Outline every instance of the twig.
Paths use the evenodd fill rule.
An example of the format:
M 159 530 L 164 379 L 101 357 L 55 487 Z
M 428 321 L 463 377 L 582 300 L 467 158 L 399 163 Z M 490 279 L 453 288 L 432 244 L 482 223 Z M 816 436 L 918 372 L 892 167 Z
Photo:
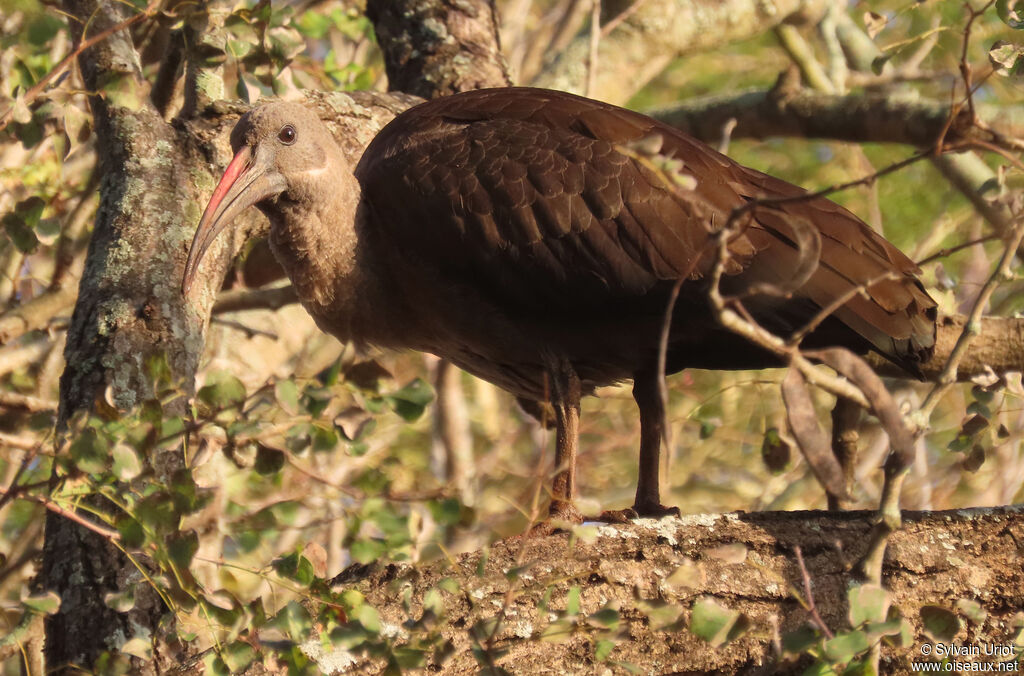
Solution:
M 0 315 L 0 346 L 4 345 L 30 331 L 47 326 L 51 319 L 60 312 L 73 306 L 78 294 L 77 284 L 71 283 L 65 283 L 60 286 L 50 289 L 26 302 Z
M 22 450 L 33 450 L 38 446 L 38 442 L 33 438 L 14 435 L 0 431 L 0 445 L 15 448 Z
M 997 234 L 990 234 L 985 236 L 973 239 L 955 246 L 942 249 L 916 262 L 919 267 L 923 266 L 936 260 L 950 256 L 964 249 L 995 240 L 1000 238 Z
M 882 274 L 848 290 L 834 299 L 827 305 L 821 308 L 816 315 L 809 320 L 805 325 L 791 335 L 787 343 L 797 347 L 806 336 L 812 332 L 825 320 L 854 297 L 865 292 L 877 283 L 887 280 L 900 278 L 894 273 L 888 272 Z
M 956 382 L 958 367 L 975 335 L 979 332 L 981 317 L 988 302 L 1001 280 L 1008 277 L 1010 273 L 1010 266 L 1024 237 L 1024 226 L 1019 215 L 1014 229 L 1007 241 L 999 261 L 975 300 L 964 327 L 935 385 L 922 403 L 918 414 L 922 421 L 927 419 L 943 394 Z
M 817 610 L 812 590 L 810 576 L 805 565 L 801 549 L 799 545 L 794 545 L 794 552 L 800 571 L 807 604 L 807 609 L 817 627 L 830 639 L 835 636 L 823 620 Z
M 807 381 L 831 393 L 851 400 L 867 409 L 871 408 L 867 399 L 860 390 L 845 379 L 829 376 L 803 356 L 798 349 L 762 327 L 750 317 L 745 318 L 737 311 L 729 307 L 731 301 L 722 296 L 720 284 L 725 262 L 729 258 L 728 243 L 731 235 L 735 233 L 735 225 L 727 225 L 717 233 L 718 256 L 710 276 L 709 299 L 720 323 L 727 328 L 781 357 L 783 362 L 797 368 Z M 735 210 L 729 218 L 732 224 L 756 204 L 756 200 L 748 205 Z
M 658 394 L 661 403 L 662 429 L 662 438 L 666 451 L 670 453 L 672 448 L 672 432 L 667 420 L 668 402 L 668 389 L 665 374 L 667 367 L 667 353 L 674 308 L 680 292 L 682 285 L 690 275 L 681 275 L 674 284 L 667 303 L 659 338 L 657 366 Z
M 110 540 L 117 541 L 121 539 L 119 532 L 94 523 L 73 511 L 60 506 L 55 502 L 46 497 L 32 494 L 22 494 L 22 498 L 39 503 L 49 510 L 74 522 Z
M 595 90 L 598 65 L 598 54 L 601 35 L 600 24 L 601 0 L 592 0 L 590 34 L 587 77 L 585 93 L 586 96 L 591 96 Z
M 294 287 L 290 285 L 278 287 L 227 291 L 219 294 L 212 310 L 213 315 L 231 312 L 254 309 L 263 309 L 276 310 L 287 305 L 297 303 L 298 299 Z
M 601 28 L 601 36 L 604 37 L 611 33 L 616 28 L 633 14 L 643 5 L 646 0 L 636 0 L 634 3 L 617 15 Z
M 259 336 L 263 336 L 275 341 L 280 338 L 277 333 L 261 329 L 250 327 L 241 322 L 225 319 L 218 317 L 212 317 L 211 322 L 230 328 L 232 328 L 245 333 L 247 338 L 253 338 Z
M 960 64 L 960 71 L 964 82 L 966 102 L 972 121 L 978 120 L 974 105 L 972 79 L 973 72 L 968 57 L 968 51 L 973 24 L 981 16 L 994 4 L 996 0 L 988 0 L 980 10 L 974 10 L 968 2 L 963 3 L 969 14 L 967 22 L 964 28 Z
M 836 88 L 817 59 L 796 27 L 782 22 L 774 30 L 779 41 L 790 58 L 799 68 L 804 80 L 813 89 L 831 94 L 836 93 Z
M 13 392 L 4 391 L 0 391 L 0 406 L 11 409 L 20 409 L 33 413 L 51 411 L 57 410 L 57 402 L 47 400 L 29 395 L 25 395 Z

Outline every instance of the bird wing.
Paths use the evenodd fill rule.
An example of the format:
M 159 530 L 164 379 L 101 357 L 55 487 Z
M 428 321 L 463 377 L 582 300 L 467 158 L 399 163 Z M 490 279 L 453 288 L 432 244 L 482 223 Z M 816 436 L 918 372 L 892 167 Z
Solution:
M 699 141 L 641 114 L 565 93 L 523 88 L 474 91 L 428 102 L 396 118 L 370 145 L 355 171 L 388 245 L 410 260 L 456 282 L 470 282 L 508 308 L 570 315 L 658 298 L 651 308 L 664 309 L 664 297 L 650 291 L 682 277 L 696 281 L 707 275 L 716 260 L 712 234 L 726 224 L 733 210 L 756 199 L 794 199 L 807 194 L 802 189 L 738 164 Z M 746 229 L 730 241 L 725 271 L 729 288 L 741 290 L 757 283 L 784 284 L 802 264 L 798 230 L 811 223 L 821 240 L 820 262 L 795 294 L 805 308 L 779 328 L 795 329 L 816 310 L 861 285 L 867 293 L 853 295 L 835 315 L 884 354 L 899 361 L 923 359 L 934 338 L 934 304 L 914 277 L 918 267 L 846 209 L 823 198 L 805 200 L 758 204 Z M 750 298 L 746 304 L 755 316 L 769 317 L 781 304 L 763 295 Z M 661 145 L 653 157 L 676 162 L 671 172 L 660 168 L 643 147 Z M 869 284 L 887 272 L 897 277 Z

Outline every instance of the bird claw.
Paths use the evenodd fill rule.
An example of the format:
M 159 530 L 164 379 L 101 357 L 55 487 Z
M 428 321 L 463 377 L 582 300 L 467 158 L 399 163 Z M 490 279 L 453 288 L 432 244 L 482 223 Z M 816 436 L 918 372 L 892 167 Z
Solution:
M 548 516 L 532 526 L 528 532 L 529 536 L 543 536 L 566 531 L 568 527 L 583 523 L 584 517 L 571 501 L 553 500 L 549 507 Z
M 679 517 L 681 513 L 677 506 L 665 507 L 659 503 L 652 505 L 636 505 L 632 507 L 619 510 L 606 510 L 595 518 L 586 520 L 600 521 L 606 523 L 623 524 L 639 518 L 662 518 L 669 515 Z

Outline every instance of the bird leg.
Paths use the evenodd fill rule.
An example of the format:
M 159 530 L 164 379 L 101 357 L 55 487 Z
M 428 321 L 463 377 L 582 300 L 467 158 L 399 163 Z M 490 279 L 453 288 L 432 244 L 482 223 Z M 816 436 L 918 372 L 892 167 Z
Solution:
M 659 518 L 669 514 L 679 515 L 679 508 L 662 506 L 660 499 L 660 460 L 661 448 L 666 422 L 664 405 L 659 388 L 659 374 L 657 369 L 643 369 L 634 374 L 633 396 L 638 406 L 641 428 L 641 439 L 639 459 L 639 471 L 636 498 L 632 508 L 622 510 L 606 511 L 601 514 L 600 520 L 612 522 L 622 522 L 632 518 L 643 517 L 652 517 Z
M 555 474 L 552 485 L 552 498 L 549 510 L 549 517 L 577 523 L 582 522 L 582 516 L 574 504 L 576 489 L 575 483 L 579 428 L 581 389 L 579 378 L 570 362 L 562 356 L 549 359 L 548 376 L 551 385 L 550 398 L 555 414 L 556 431 Z

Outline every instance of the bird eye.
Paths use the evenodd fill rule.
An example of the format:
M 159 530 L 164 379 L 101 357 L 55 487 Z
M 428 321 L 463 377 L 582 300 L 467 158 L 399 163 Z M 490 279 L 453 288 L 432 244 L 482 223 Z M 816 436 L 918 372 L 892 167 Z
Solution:
M 286 145 L 290 145 L 294 143 L 296 139 L 296 130 L 291 124 L 283 126 L 278 134 L 279 141 Z

